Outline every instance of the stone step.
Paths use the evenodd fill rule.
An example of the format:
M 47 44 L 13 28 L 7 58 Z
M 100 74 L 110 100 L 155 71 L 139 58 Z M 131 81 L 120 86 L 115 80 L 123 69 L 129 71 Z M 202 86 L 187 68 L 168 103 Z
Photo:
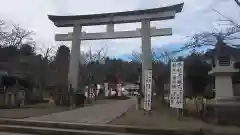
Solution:
M 18 133 L 4 132 L 0 132 L 0 135 L 38 135 L 36 134 L 26 134 Z
M 58 122 L 40 121 L 26 120 L 6 119 L 0 119 L 0 124 L 5 125 L 17 125 L 24 126 L 29 127 L 27 126 L 34 127 L 50 128 L 59 129 L 79 130 L 85 130 L 103 132 L 113 132 L 121 134 L 121 133 L 140 134 L 155 134 L 159 135 L 163 134 L 168 135 L 168 134 L 175 135 L 183 135 L 190 134 L 188 135 L 199 133 L 199 131 L 190 131 L 192 130 L 187 131 L 162 129 L 157 128 L 141 127 L 126 126 L 116 125 L 109 125 L 105 124 L 99 125 L 95 124 L 75 123 Z
M 41 127 L 28 126 L 12 125 L 4 125 L 0 124 L 0 131 L 7 132 L 22 134 L 28 134 L 45 135 L 79 135 L 137 135 L 137 134 L 119 133 L 113 132 L 95 131 L 84 130 L 70 129 L 51 128 Z

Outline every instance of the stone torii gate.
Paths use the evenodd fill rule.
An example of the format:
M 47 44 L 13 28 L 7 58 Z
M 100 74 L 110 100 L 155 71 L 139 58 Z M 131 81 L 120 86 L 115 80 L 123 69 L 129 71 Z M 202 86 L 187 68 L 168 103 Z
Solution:
M 161 20 L 174 19 L 176 14 L 181 12 L 183 7 L 183 3 L 166 7 L 164 7 L 151 9 L 122 12 L 111 13 L 97 14 L 86 15 L 72 16 L 60 16 L 48 15 L 49 19 L 53 22 L 56 27 L 73 27 L 73 33 L 63 34 L 55 34 L 55 41 L 72 41 L 72 46 L 71 50 L 69 70 L 68 77 L 69 83 L 71 83 L 73 88 L 77 90 L 78 84 L 78 79 L 80 51 L 80 46 L 81 40 L 91 40 L 110 39 L 131 38 L 135 38 L 142 37 L 142 80 L 144 80 L 144 71 L 148 70 L 152 70 L 152 64 L 151 41 L 151 37 L 172 35 L 172 29 L 168 28 L 158 29 L 149 27 L 151 21 Z M 127 23 L 133 23 L 135 22 L 141 22 L 141 28 L 134 31 L 124 31 L 114 32 L 114 24 Z M 91 26 L 93 25 L 107 25 L 107 29 L 106 32 L 94 33 L 88 33 L 82 32 L 82 26 Z M 144 88 L 144 81 L 142 84 L 142 88 Z

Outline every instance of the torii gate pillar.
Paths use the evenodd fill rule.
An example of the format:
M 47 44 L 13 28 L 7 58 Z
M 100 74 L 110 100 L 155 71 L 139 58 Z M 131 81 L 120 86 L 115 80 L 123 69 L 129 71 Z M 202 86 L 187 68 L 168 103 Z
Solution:
M 142 84 L 141 82 L 142 86 L 142 90 L 144 90 L 145 84 L 145 71 L 150 70 L 152 70 L 152 59 L 151 42 L 150 21 L 151 20 L 142 20 L 141 25 L 141 31 L 142 39 L 141 37 L 142 42 L 141 49 L 142 47 L 142 52 L 141 56 L 142 62 Z
M 76 26 L 76 24 L 73 28 L 73 32 L 72 45 L 70 57 L 70 61 L 69 68 L 68 78 L 69 84 L 72 84 L 72 88 L 74 88 L 76 90 L 78 86 L 78 82 L 79 68 L 80 49 L 80 45 L 81 41 L 79 37 L 81 36 L 82 26 Z

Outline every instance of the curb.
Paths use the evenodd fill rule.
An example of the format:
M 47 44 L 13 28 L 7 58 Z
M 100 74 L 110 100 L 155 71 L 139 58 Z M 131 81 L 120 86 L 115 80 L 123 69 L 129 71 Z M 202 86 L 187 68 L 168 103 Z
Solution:
M 27 120 L 22 120 L 4 119 L 0 119 L 0 125 L 18 126 L 24 126 L 44 128 L 64 129 L 69 130 L 86 130 L 90 131 L 109 132 L 113 132 L 121 134 L 122 133 L 142 134 L 157 135 L 162 135 L 160 134 L 167 135 L 199 135 L 200 132 L 201 134 L 201 130 L 189 131 L 191 130 L 171 130 L 155 128 L 143 127 L 124 126 L 120 125 L 111 125 L 103 124 L 99 125 L 95 124 L 73 123 L 69 123 L 59 122 L 61 123 L 53 122 L 47 122 Z

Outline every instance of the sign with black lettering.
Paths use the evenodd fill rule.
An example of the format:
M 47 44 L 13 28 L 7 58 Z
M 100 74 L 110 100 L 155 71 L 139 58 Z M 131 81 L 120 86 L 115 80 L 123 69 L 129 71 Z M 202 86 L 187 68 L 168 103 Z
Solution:
M 150 111 L 151 109 L 152 98 L 151 100 L 152 96 L 152 70 L 146 70 L 145 73 L 145 78 L 144 76 L 145 80 L 145 88 L 144 86 L 145 90 L 144 88 L 145 93 L 144 96 L 145 94 L 144 99 L 144 110 Z
M 170 107 L 175 108 L 183 108 L 183 102 L 184 104 L 183 95 L 183 72 L 184 64 L 181 60 L 181 62 L 171 62 L 171 72 L 170 89 L 170 93 L 169 97 L 170 103 Z

